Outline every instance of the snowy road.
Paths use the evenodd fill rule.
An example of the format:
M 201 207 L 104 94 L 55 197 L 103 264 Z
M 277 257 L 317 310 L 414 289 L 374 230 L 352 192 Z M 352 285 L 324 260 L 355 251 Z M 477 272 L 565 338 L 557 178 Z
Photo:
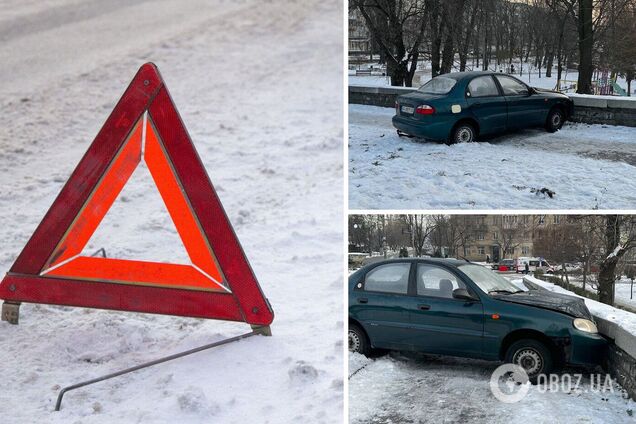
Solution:
M 378 424 L 401 423 L 451 423 L 460 422 L 483 423 L 543 423 L 547 424 L 584 423 L 600 424 L 605 423 L 624 424 L 633 423 L 636 412 L 636 402 L 627 399 L 619 386 L 614 387 L 612 392 L 593 392 L 589 377 L 589 370 L 567 369 L 572 374 L 583 374 L 578 390 L 558 391 L 548 391 L 545 387 L 533 386 L 524 399 L 514 404 L 503 403 L 494 398 L 489 387 L 490 376 L 499 363 L 431 355 L 391 353 L 371 360 L 359 354 L 349 354 L 349 415 L 351 424 L 373 423 Z
M 248 325 L 214 321 L 50 306 L 22 305 L 20 326 L 0 323 L 0 358 L 3 386 L 0 392 L 0 422 L 103 423 L 125 422 L 180 423 L 221 422 L 332 423 L 341 421 L 343 404 L 342 205 L 342 84 L 342 1 L 214 1 L 108 2 L 69 0 L 61 2 L 4 0 L 0 9 L 0 213 L 0 276 L 7 271 L 141 64 L 153 60 L 158 66 L 263 289 L 276 312 L 272 338 L 256 337 L 66 394 L 62 411 L 51 412 L 60 387 L 245 332 Z M 91 240 L 92 248 L 104 246 L 111 257 L 173 259 L 182 251 L 165 210 L 153 210 L 161 206 L 151 180 L 140 175 L 137 189 L 124 190 L 103 223 L 107 238 Z M 311 90 L 299 89 L 311 81 Z
M 496 208 L 519 209 L 523 208 L 544 209 L 623 209 L 636 207 L 636 132 L 636 128 L 598 125 L 568 124 L 559 132 L 551 135 L 540 129 L 526 130 L 489 139 L 478 143 L 448 146 L 444 144 L 398 137 L 390 122 L 394 109 L 360 105 L 349 105 L 349 188 L 350 206 L 355 209 L 377 209 L 422 208 L 457 209 L 468 208 L 483 209 Z M 534 192 L 546 188 L 557 193 L 553 198 Z
M 17 95 L 37 89 L 46 89 L 62 78 L 89 72 L 100 66 L 111 66 L 128 55 L 144 56 L 149 45 L 181 35 L 192 34 L 205 30 L 211 19 L 221 20 L 253 7 L 251 2 L 218 1 L 211 3 L 205 0 L 196 0 L 184 2 L 165 0 L 156 1 L 140 0 L 81 1 L 75 0 L 63 0 L 56 2 L 20 2 L 16 0 L 1 0 L 0 13 L 0 57 L 4 58 L 0 71 L 0 98 L 6 99 L 8 95 Z

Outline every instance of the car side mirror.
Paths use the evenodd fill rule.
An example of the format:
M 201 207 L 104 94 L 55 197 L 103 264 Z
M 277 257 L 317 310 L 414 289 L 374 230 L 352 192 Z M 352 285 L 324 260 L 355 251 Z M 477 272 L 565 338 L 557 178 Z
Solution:
M 453 298 L 463 300 L 469 301 L 473 301 L 477 300 L 476 298 L 469 293 L 467 289 L 463 288 L 458 288 L 454 290 L 453 290 L 452 294 Z

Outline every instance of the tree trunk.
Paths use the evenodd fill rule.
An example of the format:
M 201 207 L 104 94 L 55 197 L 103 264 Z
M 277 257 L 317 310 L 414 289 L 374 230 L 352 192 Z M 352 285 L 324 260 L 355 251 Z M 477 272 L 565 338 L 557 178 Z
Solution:
M 403 62 L 397 63 L 393 60 L 389 60 L 387 64 L 387 72 L 390 77 L 392 86 L 404 86 L 408 73 L 407 62 Z
M 601 263 L 599 271 L 598 282 L 598 300 L 603 303 L 610 305 L 614 305 L 614 294 L 615 272 L 618 261 L 617 259 L 613 260 L 606 260 Z
M 451 73 L 453 63 L 454 55 L 454 43 L 453 36 L 449 30 L 445 37 L 444 44 L 442 55 L 442 59 L 439 73 L 441 74 Z
M 620 228 L 619 217 L 616 215 L 607 215 L 605 218 L 606 222 L 605 227 L 606 257 L 600 264 L 599 269 L 598 283 L 599 287 L 598 292 L 600 302 L 610 305 L 614 305 L 614 290 L 616 267 L 620 258 L 624 254 L 624 250 L 616 250 L 620 242 Z
M 546 61 L 546 67 L 545 76 L 549 79 L 552 75 L 552 70 L 554 57 L 554 53 L 551 49 L 547 56 Z
M 593 28 L 592 24 L 593 4 L 593 0 L 579 0 L 579 15 L 577 24 L 579 39 L 579 69 L 577 89 L 577 93 L 582 94 L 592 94 L 592 85 L 591 85 L 593 69 Z
M 584 293 L 585 291 L 585 289 L 587 280 L 588 268 L 589 264 L 589 260 L 587 259 L 583 261 L 583 281 L 582 286 Z

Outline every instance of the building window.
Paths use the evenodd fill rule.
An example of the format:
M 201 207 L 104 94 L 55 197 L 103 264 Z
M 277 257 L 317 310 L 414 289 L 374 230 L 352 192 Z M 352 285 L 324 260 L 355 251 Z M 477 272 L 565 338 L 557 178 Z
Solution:
M 529 250 L 530 250 L 528 246 L 523 246 L 522 249 L 522 254 L 525 255 L 529 254 L 530 253 Z
M 484 233 L 478 233 L 477 236 L 477 240 L 484 240 L 485 236 L 484 238 Z
M 560 222 L 560 216 L 558 215 L 554 215 L 553 218 L 554 224 L 559 224 Z
M 538 220 L 538 224 L 541 225 L 545 223 L 545 215 L 539 215 Z
M 485 248 L 483 246 L 479 246 L 478 249 L 478 254 L 483 255 L 485 254 Z
M 494 240 L 498 240 L 498 233 L 496 232 L 493 233 L 493 238 Z

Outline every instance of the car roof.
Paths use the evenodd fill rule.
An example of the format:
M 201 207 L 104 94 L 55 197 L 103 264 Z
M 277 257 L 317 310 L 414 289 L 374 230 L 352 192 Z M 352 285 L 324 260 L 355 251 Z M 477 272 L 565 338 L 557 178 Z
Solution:
M 437 263 L 450 265 L 457 266 L 466 264 L 471 262 L 462 259 L 450 258 L 441 258 L 419 257 L 412 257 L 408 258 L 400 258 L 388 259 L 381 261 L 375 262 L 369 265 L 377 266 L 378 264 L 383 264 L 399 262 L 420 262 Z
M 507 74 L 490 71 L 466 71 L 464 72 L 454 72 L 438 75 L 439 76 L 455 79 L 459 81 L 460 80 L 471 78 L 476 76 L 489 75 L 494 75 L 498 74 L 507 75 Z

